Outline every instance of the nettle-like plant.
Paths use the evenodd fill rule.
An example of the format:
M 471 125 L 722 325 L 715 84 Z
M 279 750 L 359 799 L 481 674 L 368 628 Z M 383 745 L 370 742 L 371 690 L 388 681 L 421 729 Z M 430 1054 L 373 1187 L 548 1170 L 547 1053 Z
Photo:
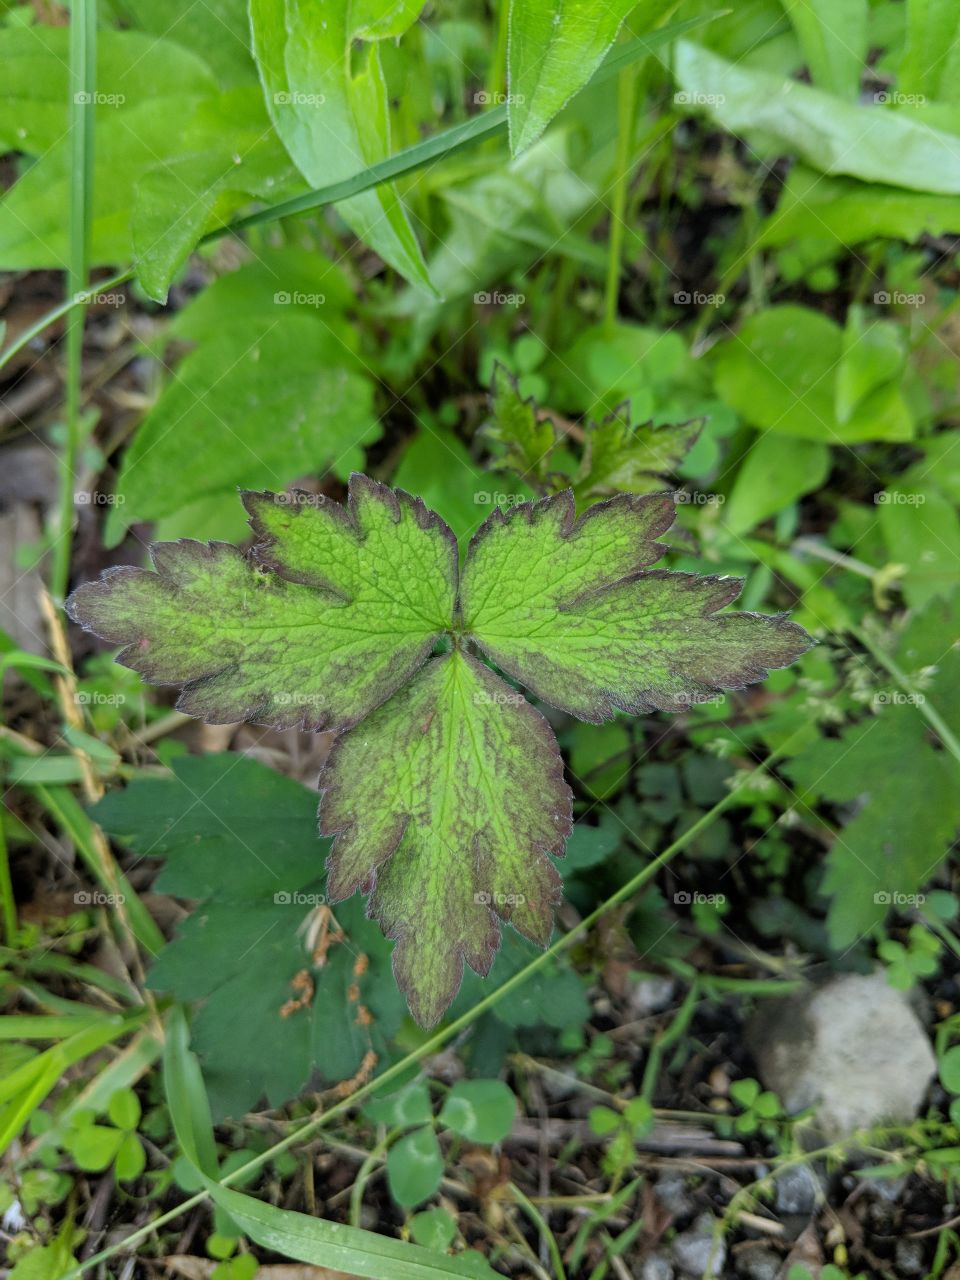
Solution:
M 719 611 L 739 594 L 740 580 L 649 569 L 665 550 L 657 540 L 673 523 L 675 508 L 670 494 L 613 496 L 577 517 L 571 490 L 492 514 L 470 541 L 461 568 L 455 535 L 420 499 L 354 474 L 346 506 L 308 494 L 243 493 L 257 542 L 248 555 L 230 544 L 184 540 L 152 546 L 154 571 L 122 566 L 79 588 L 67 604 L 72 618 L 122 650 L 117 659 L 154 683 L 183 685 L 177 707 L 213 724 L 239 721 L 338 733 L 321 781 L 320 833 L 335 836 L 328 863 L 327 896 L 333 903 L 361 890 L 369 895 L 368 911 L 395 943 L 393 968 L 415 1018 L 426 1026 L 437 1021 L 459 989 L 465 961 L 481 975 L 488 972 L 500 942 L 499 919 L 542 946 L 548 942 L 562 882 L 554 865 L 572 828 L 572 797 L 550 724 L 490 664 L 548 704 L 595 724 L 622 712 L 681 711 L 723 689 L 742 687 L 795 660 L 812 643 L 802 628 L 783 617 Z

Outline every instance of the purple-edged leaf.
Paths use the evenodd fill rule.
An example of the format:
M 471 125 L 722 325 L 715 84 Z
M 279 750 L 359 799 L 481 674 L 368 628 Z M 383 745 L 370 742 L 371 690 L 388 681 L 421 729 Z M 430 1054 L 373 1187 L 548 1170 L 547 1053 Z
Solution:
M 395 940 L 394 969 L 416 1019 L 424 1025 L 435 1023 L 458 991 L 465 961 L 480 974 L 488 972 L 500 940 L 498 916 L 541 945 L 548 942 L 560 893 L 560 878 L 546 854 L 560 855 L 571 826 L 571 795 L 563 779 L 561 756 L 549 725 L 524 699 L 475 659 L 458 650 L 435 659 L 408 685 L 335 745 L 322 779 L 321 828 L 336 838 L 328 864 L 328 896 L 337 901 L 361 887 L 370 888 L 370 912 Z
M 663 551 L 655 539 L 671 525 L 675 510 L 670 495 L 620 496 L 594 506 L 576 521 L 571 491 L 492 515 L 472 539 L 460 583 L 463 626 L 501 668 L 543 699 L 587 721 L 600 722 L 612 717 L 616 708 L 635 713 L 653 710 L 679 711 L 724 689 L 738 688 L 764 678 L 769 669 L 787 666 L 812 643 L 802 628 L 780 616 L 717 612 L 740 594 L 740 580 L 646 570 Z
M 624 492 L 649 493 L 665 488 L 663 477 L 674 472 L 695 443 L 703 427 L 703 418 L 674 425 L 633 424 L 629 404 L 625 404 L 600 422 L 589 424 L 586 430 L 583 461 L 573 487 L 578 500 Z
M 125 646 L 118 659 L 154 683 L 183 685 L 179 708 L 214 724 L 249 719 L 278 727 L 339 730 L 355 723 L 396 690 L 422 665 L 451 617 L 456 586 L 456 542 L 448 528 L 420 502 L 357 475 L 351 479 L 349 507 L 305 495 L 246 495 L 255 531 L 262 541 L 256 552 L 262 566 L 227 544 L 184 541 L 153 546 L 154 572 L 132 568 L 108 570 L 99 582 L 82 585 L 67 603 L 71 617 L 109 642 Z

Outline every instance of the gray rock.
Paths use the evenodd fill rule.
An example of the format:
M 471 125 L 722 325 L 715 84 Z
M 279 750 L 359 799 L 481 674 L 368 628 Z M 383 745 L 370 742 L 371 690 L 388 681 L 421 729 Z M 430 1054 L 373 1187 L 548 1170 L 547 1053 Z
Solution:
M 819 1189 L 819 1181 L 807 1164 L 790 1165 L 777 1173 L 775 1180 L 777 1210 L 782 1214 L 809 1215 L 814 1210 Z
M 883 971 L 870 975 L 844 975 L 810 991 L 766 1007 L 751 1026 L 749 1038 L 763 1083 L 778 1094 L 789 1114 L 814 1107 L 816 1128 L 832 1139 L 885 1122 L 908 1123 L 916 1117 L 937 1067 L 928 1037 L 904 995 L 889 986 Z
M 770 1248 L 761 1247 L 744 1249 L 737 1259 L 737 1274 L 745 1280 L 777 1280 L 782 1266 L 782 1257 Z
M 639 980 L 630 987 L 627 994 L 627 1000 L 630 1011 L 635 1017 L 642 1017 L 667 1008 L 673 999 L 677 988 L 676 980 L 668 977 L 650 976 Z
M 691 1228 L 674 1239 L 672 1246 L 674 1258 L 681 1271 L 690 1276 L 700 1277 L 706 1274 L 719 1277 L 723 1274 L 726 1257 L 726 1243 L 724 1239 L 714 1237 L 714 1220 L 708 1212 L 700 1216 Z
M 682 1219 L 688 1217 L 693 1213 L 694 1205 L 686 1186 L 686 1179 L 680 1175 L 667 1175 L 659 1178 L 654 1188 L 656 1197 L 664 1209 L 675 1219 Z
M 918 1276 L 926 1272 L 923 1247 L 921 1241 L 913 1239 L 902 1239 L 897 1242 L 895 1251 L 896 1267 L 896 1274 L 903 1277 Z
M 673 1280 L 675 1270 L 669 1260 L 661 1256 L 654 1256 L 645 1260 L 642 1267 L 640 1280 Z

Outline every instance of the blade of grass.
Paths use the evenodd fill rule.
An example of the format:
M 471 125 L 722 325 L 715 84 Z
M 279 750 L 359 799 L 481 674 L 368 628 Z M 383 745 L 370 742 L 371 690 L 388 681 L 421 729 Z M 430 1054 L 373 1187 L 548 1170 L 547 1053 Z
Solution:
M 374 1280 L 438 1280 L 444 1277 L 496 1278 L 479 1253 L 457 1258 L 353 1227 L 279 1208 L 242 1193 L 229 1190 L 215 1180 L 218 1171 L 212 1121 L 198 1060 L 190 1050 L 187 1025 L 182 1010 L 174 1008 L 169 1016 L 164 1054 L 164 1080 L 167 1102 L 180 1148 L 216 1204 L 226 1210 L 247 1236 L 262 1246 L 295 1259 Z
M 91 821 L 72 792 L 64 788 L 56 788 L 39 785 L 33 788 L 38 798 L 64 832 L 70 837 L 92 875 L 108 894 L 113 896 L 121 919 L 134 938 L 152 954 L 156 954 L 166 944 L 162 934 L 126 878 L 116 865 L 102 832 Z
M 71 180 L 69 204 L 69 259 L 66 280 L 67 301 L 81 299 L 87 287 L 93 180 L 96 74 L 96 0 L 73 0 L 70 25 L 69 108 L 71 151 Z M 69 315 L 67 327 L 66 408 L 66 437 L 60 462 L 59 493 L 59 518 L 51 569 L 51 592 L 59 603 L 65 596 L 68 583 L 74 512 L 74 493 L 81 426 L 82 356 L 86 305 L 79 300 Z
M 412 172 L 467 147 L 507 131 L 506 105 L 501 105 L 413 145 L 345 180 L 264 209 L 208 232 L 201 242 L 206 243 L 251 227 L 330 205 Z M 724 15 L 730 10 L 719 10 L 713 13 L 670 24 L 616 47 L 609 55 L 590 83 L 601 83 L 616 75 L 625 67 L 675 39 Z M 51 324 L 81 305 L 79 300 L 68 298 L 41 318 L 0 354 L 0 368 Z M 132 265 L 96 285 L 99 290 L 106 291 L 133 278 L 137 269 Z
M 655 875 L 735 802 L 742 792 L 752 787 L 756 779 L 792 750 L 805 731 L 805 727 L 792 734 L 763 761 L 741 779 L 740 783 L 631 879 L 540 954 L 461 1015 L 426 1039 L 414 1050 L 320 1115 L 307 1120 L 282 1139 L 221 1179 L 223 1186 L 247 1176 L 285 1150 L 311 1136 L 428 1057 L 434 1054 L 555 958 L 570 948 L 606 914 L 635 895 L 651 881 Z M 64 1275 L 60 1280 L 73 1280 L 92 1267 L 102 1264 L 121 1250 L 132 1246 L 208 1198 L 210 1191 L 202 1191 L 129 1234 L 124 1240 L 93 1255 Z

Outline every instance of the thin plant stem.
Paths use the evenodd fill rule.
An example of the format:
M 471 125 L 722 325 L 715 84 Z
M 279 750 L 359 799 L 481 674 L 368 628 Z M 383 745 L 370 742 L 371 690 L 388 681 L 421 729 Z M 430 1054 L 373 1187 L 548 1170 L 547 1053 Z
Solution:
M 9 865 L 9 859 L 4 820 L 6 811 L 4 806 L 0 803 L 0 903 L 2 903 L 2 913 L 4 936 L 7 945 L 14 947 L 17 931 L 17 922 L 15 904 Z
M 630 161 L 633 147 L 634 120 L 636 105 L 635 93 L 636 79 L 635 69 L 631 67 L 620 71 L 618 79 L 618 127 L 615 166 L 615 176 L 611 209 L 605 301 L 604 325 L 608 333 L 612 331 L 617 319 L 626 207 L 630 172 Z
M 85 312 L 83 299 L 87 287 L 93 181 L 96 76 L 96 0 L 73 0 L 70 27 L 70 54 L 69 77 L 70 105 L 71 181 L 69 203 L 69 254 L 66 278 L 66 301 L 76 304 L 69 312 L 66 331 L 66 436 L 60 461 L 58 523 L 51 568 L 51 593 L 59 603 L 65 598 L 68 583 L 74 512 L 74 493 L 81 436 L 82 365 Z
M 960 742 L 934 705 L 916 690 L 909 678 L 902 670 L 896 662 L 876 641 L 865 628 L 851 626 L 851 632 L 870 652 L 877 662 L 889 672 L 905 692 L 914 699 L 917 709 L 939 736 L 944 747 L 960 763 Z

